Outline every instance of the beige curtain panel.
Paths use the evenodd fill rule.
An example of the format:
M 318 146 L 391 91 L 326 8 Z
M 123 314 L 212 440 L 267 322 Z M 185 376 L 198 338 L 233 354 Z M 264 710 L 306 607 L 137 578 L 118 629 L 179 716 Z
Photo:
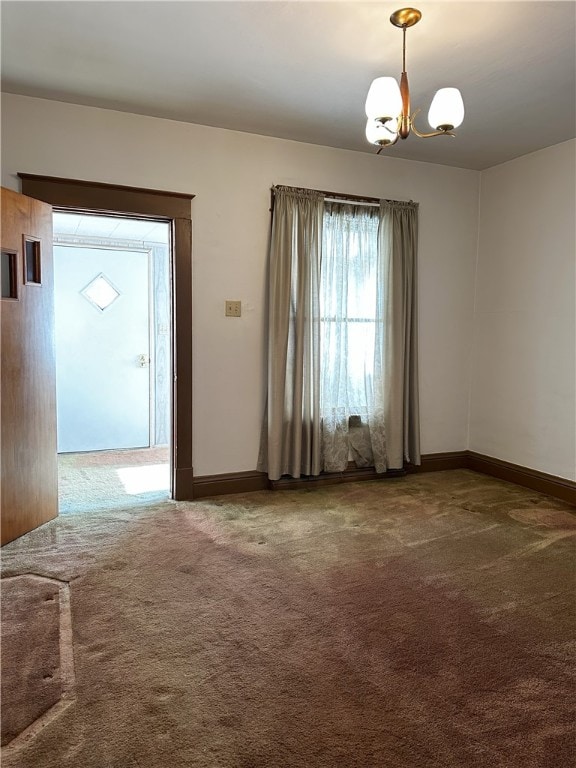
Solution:
M 418 204 L 382 201 L 379 209 L 368 211 L 348 206 L 331 206 L 320 191 L 275 186 L 269 270 L 268 400 L 263 425 L 258 468 L 275 481 L 285 474 L 295 478 L 345 469 L 351 457 L 358 466 L 373 465 L 378 472 L 401 468 L 405 461 L 420 464 L 418 405 L 416 270 L 418 234 Z M 351 359 L 358 356 L 358 331 L 374 339 L 360 366 Z M 355 240 L 346 244 L 347 254 L 340 245 L 344 238 Z M 336 268 L 338 252 L 345 254 Z
M 401 469 L 405 460 L 417 465 L 421 463 L 419 421 L 417 322 L 417 260 L 418 238 L 418 204 L 409 202 L 382 201 L 380 206 L 379 249 L 388 267 L 385 316 L 385 373 L 383 385 L 383 402 L 385 411 L 387 463 L 388 469 Z
M 295 477 L 317 475 L 321 472 L 321 429 L 319 408 L 320 390 L 320 346 L 319 279 L 324 198 L 322 194 L 310 190 L 276 187 L 275 192 L 269 266 L 269 343 L 267 412 L 262 436 L 259 469 L 266 471 L 271 479 L 279 479 L 283 474 Z

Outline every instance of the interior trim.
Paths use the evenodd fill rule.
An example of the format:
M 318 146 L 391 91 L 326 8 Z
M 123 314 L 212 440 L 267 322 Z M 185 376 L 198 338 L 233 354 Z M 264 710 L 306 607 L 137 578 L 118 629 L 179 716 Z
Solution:
M 145 213 L 141 208 L 150 202 L 153 208 L 149 213 L 153 215 L 162 215 L 173 216 L 177 209 L 178 217 L 191 218 L 190 202 L 196 196 L 192 194 L 114 184 L 56 177 L 25 173 L 17 173 L 18 177 L 31 189 L 33 184 L 36 190 L 40 192 L 49 190 L 51 194 L 58 195 L 61 201 L 71 196 L 76 197 L 78 188 L 84 187 L 84 198 L 94 198 L 97 203 L 102 203 L 106 206 L 106 201 L 102 196 L 102 192 L 106 197 L 114 190 L 129 198 L 133 197 L 138 206 L 138 213 Z M 58 202 L 59 205 L 71 205 L 72 203 Z M 93 210 L 95 206 L 90 204 L 89 209 Z M 165 206 L 165 213 L 159 212 Z M 60 187 L 56 193 L 55 189 L 56 185 Z M 166 200 L 165 204 L 161 200 Z
M 192 425 L 192 260 L 191 203 L 194 195 L 39 175 L 19 173 L 23 194 L 48 203 L 54 207 L 102 214 L 129 215 L 169 220 L 172 227 L 172 281 L 173 339 L 172 440 L 172 495 L 175 500 L 193 499 Z
M 359 468 L 352 463 L 345 471 L 336 473 L 323 473 L 318 476 L 303 477 L 299 478 L 283 477 L 275 481 L 269 481 L 269 487 L 273 490 L 281 490 L 294 489 L 304 487 L 315 487 L 360 481 L 365 480 L 386 480 L 406 476 L 406 470 L 391 470 L 385 473 L 377 473 L 373 467 Z
M 246 471 L 233 473 L 214 475 L 207 475 L 194 478 L 194 499 L 210 496 L 249 492 L 269 489 L 269 483 L 266 473 L 255 471 Z
M 269 481 L 265 473 L 255 471 L 194 477 L 194 499 L 231 493 L 244 493 L 260 490 L 286 490 L 368 480 L 386 480 L 401 477 L 411 473 L 421 473 L 459 469 L 468 469 L 531 489 L 576 505 L 576 482 L 561 478 L 470 451 L 458 451 L 423 455 L 419 466 L 409 465 L 403 470 L 396 470 L 383 474 L 376 473 L 373 468 L 360 468 L 352 467 L 341 473 L 323 474 L 317 477 L 290 478 L 286 477 L 276 481 Z
M 565 501 L 576 506 L 576 482 L 515 464 L 471 451 L 466 451 L 466 468 L 498 478 Z
M 425 454 L 421 456 L 421 465 L 408 464 L 407 471 L 411 473 L 421 473 L 437 471 L 441 471 L 466 468 L 467 451 L 459 451 L 457 452 L 448 452 L 429 454 Z

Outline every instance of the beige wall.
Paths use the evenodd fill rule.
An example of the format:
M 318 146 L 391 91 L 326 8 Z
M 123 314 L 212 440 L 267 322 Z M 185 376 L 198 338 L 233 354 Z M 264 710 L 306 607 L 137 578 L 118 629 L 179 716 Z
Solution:
M 576 164 L 575 157 L 576 141 L 568 141 L 482 172 L 481 185 L 480 233 L 476 285 L 469 444 L 471 450 L 570 479 L 576 479 L 576 377 L 575 366 L 576 332 L 575 299 L 576 278 L 575 211 Z
M 265 393 L 265 287 L 270 188 L 275 183 L 397 199 L 414 199 L 420 203 L 420 287 L 419 291 L 422 448 L 424 453 L 461 450 L 467 447 L 470 363 L 479 184 L 478 172 L 336 149 L 129 114 L 12 95 L 2 95 L 2 185 L 19 190 L 17 171 L 192 193 L 197 195 L 193 203 L 194 468 L 197 475 L 255 469 Z M 224 299 L 241 299 L 244 312 L 241 319 L 224 318 Z M 357 130 L 363 131 L 361 114 Z

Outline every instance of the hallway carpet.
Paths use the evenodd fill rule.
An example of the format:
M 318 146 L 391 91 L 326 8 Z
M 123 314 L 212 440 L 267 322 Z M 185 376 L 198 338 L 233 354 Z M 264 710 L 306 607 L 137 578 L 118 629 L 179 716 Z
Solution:
M 112 450 L 58 454 L 58 475 L 59 511 L 60 515 L 83 514 L 162 502 L 170 498 L 170 451 L 167 446 L 138 449 Z
M 574 598 L 576 516 L 573 508 L 545 496 L 464 470 L 293 491 L 263 492 L 61 518 L 3 548 L 2 578 L 36 573 L 44 591 L 49 583 L 69 593 L 69 613 L 61 610 L 60 667 L 51 671 L 50 685 L 60 678 L 66 696 L 3 749 L 3 768 L 537 768 L 575 765 Z M 26 624 L 28 649 L 20 664 L 2 670 L 9 684 L 38 677 L 38 660 L 50 657 L 38 646 L 52 635 Z M 7 631 L 18 634 L 20 612 L 10 611 Z

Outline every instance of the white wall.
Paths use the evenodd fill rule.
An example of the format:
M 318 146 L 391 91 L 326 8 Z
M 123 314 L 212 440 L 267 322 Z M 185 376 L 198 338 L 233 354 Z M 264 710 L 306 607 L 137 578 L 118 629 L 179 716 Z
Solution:
M 470 360 L 479 181 L 477 172 L 312 145 L 160 119 L 13 95 L 2 95 L 2 185 L 19 190 L 17 171 L 196 194 L 193 204 L 194 469 L 197 476 L 255 469 L 265 393 L 265 287 L 270 191 L 272 184 L 287 184 L 355 194 L 398 199 L 412 199 L 420 203 L 420 356 L 422 447 L 424 453 L 461 450 L 467 447 Z M 241 299 L 243 311 L 242 319 L 224 318 L 224 299 Z M 358 131 L 363 132 L 363 120 L 358 115 Z
M 576 332 L 575 299 L 576 275 L 575 217 L 576 141 L 568 141 L 482 172 L 479 247 L 476 286 L 469 445 L 471 450 L 562 477 L 576 479 L 576 377 L 575 366 Z

